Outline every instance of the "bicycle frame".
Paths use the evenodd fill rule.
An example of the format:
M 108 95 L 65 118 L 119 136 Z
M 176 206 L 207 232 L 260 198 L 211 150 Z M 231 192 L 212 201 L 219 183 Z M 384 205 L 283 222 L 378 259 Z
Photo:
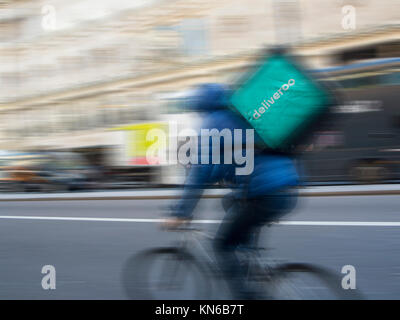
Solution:
M 212 274 L 219 274 L 220 272 L 219 268 L 216 262 L 210 254 L 207 250 L 199 238 L 201 237 L 211 241 L 215 238 L 209 234 L 201 229 L 190 227 L 181 227 L 175 230 L 170 230 L 172 231 L 179 232 L 183 233 L 179 241 L 178 239 L 177 247 L 185 251 L 192 252 L 194 251 L 188 249 L 191 246 L 197 249 L 195 252 L 199 252 L 203 259 L 197 259 L 208 267 Z
M 182 235 L 178 243 L 177 247 L 192 253 L 193 251 L 187 249 L 191 245 L 197 249 L 196 252 L 200 252 L 202 257 L 199 261 L 205 264 L 209 269 L 213 275 L 220 275 L 221 271 L 216 261 L 209 253 L 199 238 L 201 237 L 211 241 L 215 238 L 208 233 L 200 229 L 191 227 L 179 227 L 181 228 L 170 231 L 182 232 Z M 269 263 L 264 263 L 259 251 L 266 250 L 265 248 L 257 247 L 256 246 L 252 247 L 243 246 L 238 248 L 238 251 L 247 257 L 244 259 L 239 259 L 248 263 L 247 279 L 250 279 L 251 270 L 256 269 L 262 269 L 266 270 L 270 268 Z M 258 233 L 254 239 L 254 243 L 258 243 Z

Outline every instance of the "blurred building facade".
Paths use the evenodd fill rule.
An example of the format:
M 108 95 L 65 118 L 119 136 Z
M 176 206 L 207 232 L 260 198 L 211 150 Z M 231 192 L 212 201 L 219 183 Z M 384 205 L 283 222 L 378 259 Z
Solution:
M 0 18 L 0 53 L 0 149 L 14 150 L 63 149 L 95 148 L 115 144 L 108 129 L 126 124 L 158 120 L 166 113 L 170 112 L 170 106 L 162 97 L 189 88 L 197 83 L 213 81 L 232 82 L 250 65 L 263 49 L 280 44 L 290 44 L 296 54 L 312 67 L 317 68 L 341 64 L 368 58 L 400 56 L 400 23 L 398 0 L 321 1 L 315 0 L 190 0 L 128 1 L 124 0 L 104 1 L 82 0 L 22 1 L 1 1 Z M 356 21 L 347 21 L 354 12 Z

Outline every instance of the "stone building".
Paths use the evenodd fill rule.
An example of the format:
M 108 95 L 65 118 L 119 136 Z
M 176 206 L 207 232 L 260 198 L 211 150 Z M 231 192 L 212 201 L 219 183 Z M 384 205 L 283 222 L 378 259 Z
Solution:
M 329 1 L 307 0 L 173 0 L 135 1 L 119 0 L 107 1 L 81 0 L 23 1 L 0 1 L 0 4 L 0 148 L 5 150 L 70 149 L 94 148 L 113 144 L 107 133 L 110 128 L 137 122 L 158 120 L 171 108 L 163 97 L 188 88 L 197 83 L 212 81 L 231 82 L 249 66 L 264 49 L 275 45 L 290 44 L 294 52 L 313 68 L 325 67 L 365 59 L 396 56 L 400 55 L 400 20 L 397 0 L 368 1 L 364 0 L 335 0 Z

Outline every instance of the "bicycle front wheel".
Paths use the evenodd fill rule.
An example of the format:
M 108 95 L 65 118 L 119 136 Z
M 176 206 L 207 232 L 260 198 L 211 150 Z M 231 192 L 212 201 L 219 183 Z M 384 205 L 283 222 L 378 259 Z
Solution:
M 210 283 L 204 269 L 193 256 L 184 250 L 177 248 L 157 248 L 142 252 L 129 258 L 125 264 L 122 271 L 122 284 L 129 299 L 152 299 L 163 300 L 186 299 L 204 299 L 209 295 L 211 290 Z
M 270 275 L 267 284 L 267 290 L 273 299 L 286 300 L 330 300 L 334 299 L 345 300 L 359 300 L 364 298 L 359 291 L 350 289 L 345 290 L 341 284 L 342 278 L 328 270 L 320 267 L 307 264 L 297 263 L 288 263 L 279 265 L 269 270 Z

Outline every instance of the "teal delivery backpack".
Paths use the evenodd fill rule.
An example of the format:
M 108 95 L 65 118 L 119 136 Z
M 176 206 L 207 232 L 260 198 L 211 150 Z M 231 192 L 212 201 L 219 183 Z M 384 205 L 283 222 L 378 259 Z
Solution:
M 272 150 L 289 152 L 304 141 L 305 137 L 317 126 L 323 116 L 329 113 L 330 107 L 334 105 L 336 100 L 332 92 L 315 80 L 290 57 L 280 52 L 276 52 L 269 55 L 241 83 L 231 96 L 231 104 L 251 125 L 268 148 Z

